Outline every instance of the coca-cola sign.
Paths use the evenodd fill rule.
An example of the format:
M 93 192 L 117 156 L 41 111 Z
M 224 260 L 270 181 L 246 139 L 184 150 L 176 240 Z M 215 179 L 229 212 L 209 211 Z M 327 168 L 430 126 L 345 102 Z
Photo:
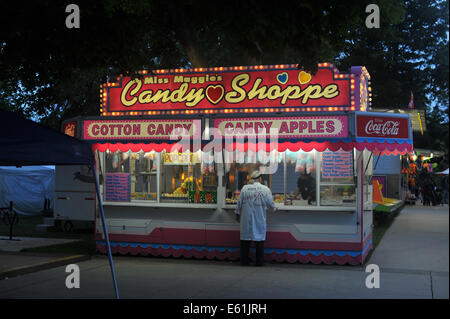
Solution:
M 408 117 L 389 117 L 381 116 L 361 115 L 357 115 L 357 137 L 392 138 L 408 138 Z

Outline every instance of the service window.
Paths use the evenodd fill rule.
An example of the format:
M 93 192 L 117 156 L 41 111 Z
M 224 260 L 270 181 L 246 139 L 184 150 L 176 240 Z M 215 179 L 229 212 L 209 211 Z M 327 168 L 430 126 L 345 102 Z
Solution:
M 269 153 L 267 152 L 258 152 L 249 151 L 245 152 L 225 152 L 225 169 L 226 191 L 226 204 L 237 204 L 241 189 L 249 182 L 251 172 L 258 169 L 261 173 L 263 184 L 270 188 L 275 202 L 279 203 L 283 203 L 285 194 L 284 187 L 284 169 L 283 154 L 274 151 Z
M 250 173 L 255 169 L 262 171 L 263 183 L 271 189 L 275 203 L 300 207 L 323 206 L 356 206 L 355 177 L 355 170 L 353 158 L 353 151 L 347 152 L 342 151 L 332 152 L 326 151 L 322 153 L 314 150 L 307 152 L 300 150 L 295 152 L 287 150 L 281 153 L 274 153 L 270 163 L 267 162 L 267 156 L 261 157 L 251 151 L 229 154 L 225 153 L 226 204 L 236 204 L 243 186 L 248 182 Z
M 317 206 L 316 171 L 317 173 L 316 166 L 317 152 L 315 151 L 305 152 L 300 150 L 296 152 L 286 151 L 285 155 L 286 167 L 286 198 L 285 205 L 308 206 Z

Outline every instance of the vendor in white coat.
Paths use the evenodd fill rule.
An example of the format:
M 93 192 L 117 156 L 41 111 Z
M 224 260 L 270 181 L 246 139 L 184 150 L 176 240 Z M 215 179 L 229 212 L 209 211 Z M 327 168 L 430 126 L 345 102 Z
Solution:
M 244 186 L 241 191 L 237 205 L 236 213 L 237 220 L 240 221 L 240 252 L 242 265 L 249 265 L 249 249 L 251 241 L 254 241 L 256 245 L 256 266 L 262 266 L 264 262 L 264 242 L 266 238 L 266 211 L 267 207 L 274 211 L 276 210 L 271 191 L 267 186 L 261 184 L 262 179 L 260 172 L 256 170 L 251 173 L 249 184 Z

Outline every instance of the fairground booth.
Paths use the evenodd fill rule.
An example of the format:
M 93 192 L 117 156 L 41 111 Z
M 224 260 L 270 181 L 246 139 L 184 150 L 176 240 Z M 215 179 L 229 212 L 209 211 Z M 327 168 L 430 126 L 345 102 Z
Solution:
M 237 260 L 239 256 L 239 225 L 235 218 L 235 210 L 240 191 L 247 181 L 249 173 L 256 168 L 262 170 L 264 183 L 271 189 L 278 211 L 267 213 L 266 260 L 311 263 L 361 264 L 372 247 L 372 174 L 374 156 L 413 153 L 409 115 L 367 112 L 371 99 L 370 76 L 364 67 L 357 66 L 342 74 L 330 63 L 321 63 L 315 75 L 294 65 L 247 66 L 143 71 L 138 78 L 119 76 L 102 85 L 100 91 L 100 117 L 74 118 L 62 123 L 65 132 L 92 143 L 97 158 L 105 211 L 113 253 Z M 106 251 L 101 221 L 97 215 L 96 226 L 96 246 L 101 253 Z

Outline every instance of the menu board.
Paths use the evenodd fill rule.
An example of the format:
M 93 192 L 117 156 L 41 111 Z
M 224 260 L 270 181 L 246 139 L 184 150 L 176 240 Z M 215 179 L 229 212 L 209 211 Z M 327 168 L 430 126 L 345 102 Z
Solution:
M 338 151 L 334 152 L 328 151 L 324 151 L 322 154 L 322 178 L 344 178 L 353 177 L 353 153 L 350 151 Z
M 130 202 L 130 174 L 126 173 L 105 173 L 105 201 L 117 201 Z

